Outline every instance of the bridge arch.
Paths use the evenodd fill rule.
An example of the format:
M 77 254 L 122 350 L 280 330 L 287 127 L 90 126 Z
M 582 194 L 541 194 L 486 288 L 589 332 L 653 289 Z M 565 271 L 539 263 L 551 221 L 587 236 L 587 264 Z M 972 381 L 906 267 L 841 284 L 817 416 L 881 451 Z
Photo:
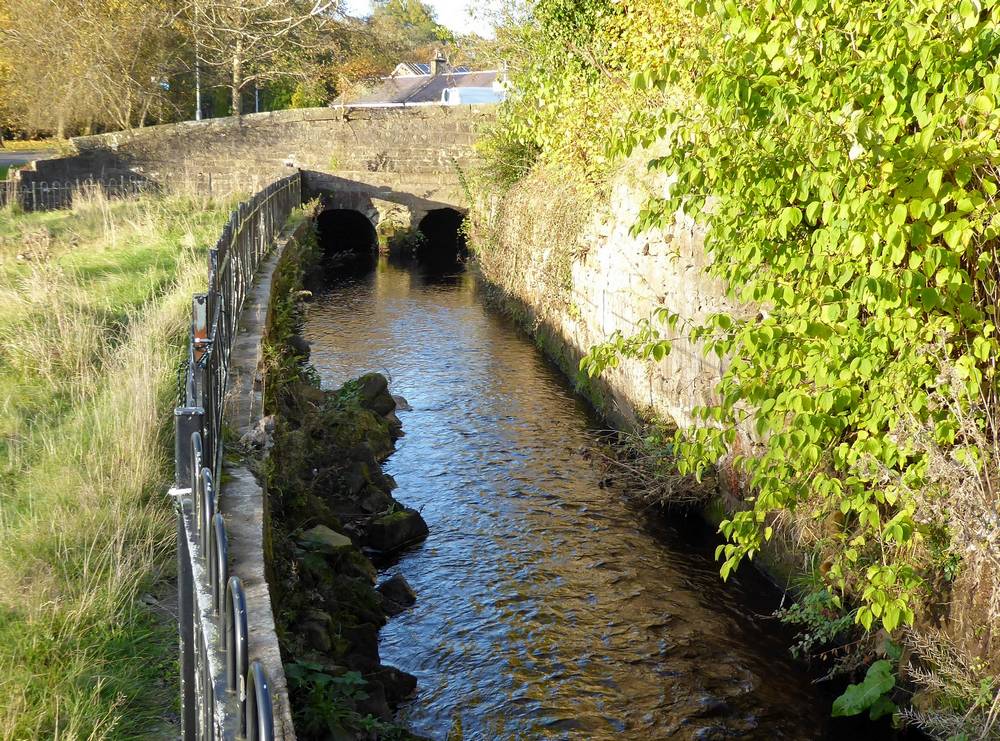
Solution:
M 365 265 L 373 263 L 378 251 L 378 240 L 375 225 L 370 217 L 361 211 L 347 208 L 327 208 L 319 213 L 316 220 L 318 243 L 326 264 L 347 262 Z
M 422 259 L 435 262 L 455 262 L 467 256 L 465 235 L 462 227 L 465 216 L 463 211 L 450 207 L 427 210 L 416 226 L 425 239 L 418 255 Z

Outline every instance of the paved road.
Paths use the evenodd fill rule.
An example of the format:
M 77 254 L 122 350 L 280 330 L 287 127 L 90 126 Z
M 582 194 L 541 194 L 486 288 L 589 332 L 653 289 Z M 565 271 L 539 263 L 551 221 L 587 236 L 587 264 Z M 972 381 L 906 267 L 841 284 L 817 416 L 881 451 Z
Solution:
M 39 159 L 44 159 L 52 157 L 59 153 L 55 150 L 15 151 L 7 151 L 0 148 L 0 167 L 8 167 L 21 165 Z

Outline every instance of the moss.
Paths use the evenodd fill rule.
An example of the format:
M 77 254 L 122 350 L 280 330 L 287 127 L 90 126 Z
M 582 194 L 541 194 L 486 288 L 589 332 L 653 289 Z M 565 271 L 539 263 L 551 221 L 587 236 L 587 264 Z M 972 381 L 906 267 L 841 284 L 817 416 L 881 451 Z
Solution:
M 375 523 L 381 525 L 388 525 L 408 518 L 412 515 L 404 510 L 397 510 L 374 520 Z

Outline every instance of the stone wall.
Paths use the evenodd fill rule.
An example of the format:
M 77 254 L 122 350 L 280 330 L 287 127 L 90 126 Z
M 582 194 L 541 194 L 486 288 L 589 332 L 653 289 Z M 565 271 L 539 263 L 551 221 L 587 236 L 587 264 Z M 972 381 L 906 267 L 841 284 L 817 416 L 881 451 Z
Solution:
M 253 190 L 298 168 L 306 172 L 308 194 L 330 193 L 333 207 L 370 208 L 374 219 L 399 205 L 419 215 L 438 207 L 464 207 L 466 199 L 460 181 L 459 168 L 468 168 L 475 160 L 473 144 L 477 127 L 494 116 L 492 106 L 423 106 L 403 108 L 321 108 L 281 111 L 163 125 L 72 139 L 75 155 L 36 162 L 20 176 L 23 182 L 63 182 L 137 175 L 166 186 L 196 183 L 201 193 L 211 186 L 226 190 L 234 182 Z
M 496 286 L 523 311 L 543 344 L 572 377 L 580 359 L 592 346 L 606 341 L 617 331 L 628 338 L 662 305 L 695 323 L 718 311 L 740 311 L 726 297 L 723 283 L 704 274 L 707 258 L 700 229 L 683 217 L 669 233 L 654 231 L 635 237 L 629 233 L 649 195 L 662 195 L 669 182 L 646 171 L 647 156 L 634 157 L 613 181 L 610 194 L 585 207 L 591 209 L 578 236 L 560 235 L 545 227 L 554 212 L 568 207 L 550 200 L 555 188 L 536 173 L 499 204 L 477 210 L 478 217 L 488 213 L 486 232 L 495 243 L 480 247 L 480 262 L 485 278 Z M 628 423 L 649 412 L 683 426 L 691 424 L 691 408 L 712 402 L 724 362 L 714 356 L 707 357 L 686 339 L 686 330 L 678 326 L 672 352 L 661 361 L 625 359 L 618 368 L 608 369 L 589 391 L 602 412 L 615 422 Z M 522 254 L 517 267 L 491 257 L 490 251 Z M 552 270 L 558 249 L 571 252 L 568 265 Z M 560 237 L 574 242 L 567 247 L 552 247 Z M 660 326 L 665 338 L 672 333 Z

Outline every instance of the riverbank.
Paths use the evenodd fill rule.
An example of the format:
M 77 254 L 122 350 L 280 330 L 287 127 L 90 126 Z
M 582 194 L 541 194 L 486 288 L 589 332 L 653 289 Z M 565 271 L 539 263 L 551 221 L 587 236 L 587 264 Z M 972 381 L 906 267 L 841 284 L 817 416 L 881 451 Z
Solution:
M 173 509 L 164 495 L 172 476 L 169 436 L 192 293 L 203 286 L 205 245 L 213 242 L 229 208 L 225 202 L 176 198 L 147 198 L 113 202 L 96 197 L 77 199 L 72 210 L 25 214 L 5 213 L 0 220 L 0 399 L 4 411 L 0 436 L 3 493 L 0 518 L 0 735 L 9 738 L 87 737 L 100 738 L 170 737 L 176 700 L 176 621 L 170 601 L 173 577 Z
M 414 693 L 417 678 L 379 661 L 377 634 L 388 618 L 410 607 L 417 597 L 402 578 L 389 579 L 376 587 L 376 569 L 369 556 L 389 557 L 422 541 L 428 529 L 420 514 L 392 498 L 395 483 L 380 467 L 403 430 L 395 410 L 406 402 L 391 395 L 385 377 L 372 372 L 333 390 L 322 390 L 309 363 L 309 347 L 300 334 L 303 281 L 315 285 L 318 265 L 314 235 L 287 249 L 276 271 L 272 293 L 271 324 L 265 342 L 265 419 L 241 442 L 267 492 L 268 576 L 296 733 L 299 739 L 416 738 L 392 721 L 394 707 Z

